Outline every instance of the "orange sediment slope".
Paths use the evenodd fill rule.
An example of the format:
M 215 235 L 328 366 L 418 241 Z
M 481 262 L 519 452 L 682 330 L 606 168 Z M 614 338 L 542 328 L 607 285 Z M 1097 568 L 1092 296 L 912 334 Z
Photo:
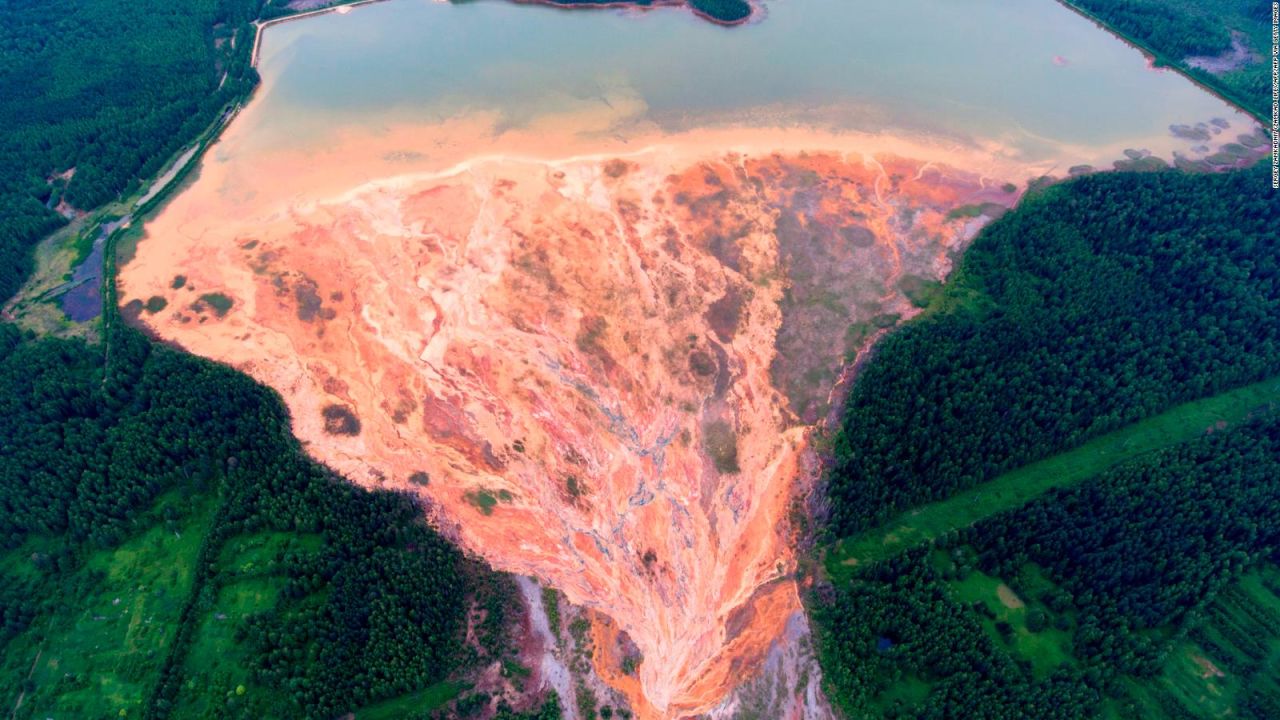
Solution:
M 635 147 L 601 141 L 606 151 L 588 154 L 514 134 L 506 153 L 475 158 L 461 129 L 433 140 L 394 131 L 308 154 L 266 153 L 250 163 L 219 160 L 217 147 L 197 182 L 162 211 L 119 279 L 124 310 L 141 326 L 196 353 L 229 363 L 279 390 L 291 410 L 295 432 L 312 455 L 360 485 L 418 493 L 437 527 L 502 570 L 536 576 L 611 621 L 596 623 L 600 639 L 624 632 L 643 657 L 636 677 L 624 676 L 609 651 L 596 658 L 600 675 L 624 692 L 642 717 L 683 717 L 743 702 L 732 691 L 786 657 L 779 644 L 804 632 L 788 523 L 810 426 L 826 413 L 841 368 L 881 330 L 918 312 L 909 298 L 943 277 L 980 221 L 947 214 L 958 206 L 1002 207 L 1017 198 L 995 181 L 956 168 L 964 158 L 895 142 L 772 131 L 712 131 Z M 426 156 L 411 172 L 388 178 L 390 146 Z M 772 703 L 781 717 L 810 715 L 802 687 Z M 169 301 L 154 315 L 141 308 L 154 295 Z

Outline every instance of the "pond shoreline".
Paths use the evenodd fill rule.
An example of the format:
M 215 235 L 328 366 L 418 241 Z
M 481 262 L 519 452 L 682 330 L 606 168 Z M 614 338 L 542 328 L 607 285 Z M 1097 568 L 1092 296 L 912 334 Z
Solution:
M 1055 0 L 1062 6 L 1093 23 L 1101 29 L 1127 45 L 1141 52 L 1148 60 L 1153 70 L 1169 70 L 1180 75 L 1202 90 L 1221 100 L 1233 108 L 1258 122 L 1265 129 L 1271 127 L 1271 119 L 1256 113 L 1244 106 L 1235 98 L 1229 96 L 1221 90 L 1213 87 L 1196 77 L 1179 65 L 1179 61 L 1165 56 L 1136 38 L 1123 33 L 1092 13 L 1068 0 Z

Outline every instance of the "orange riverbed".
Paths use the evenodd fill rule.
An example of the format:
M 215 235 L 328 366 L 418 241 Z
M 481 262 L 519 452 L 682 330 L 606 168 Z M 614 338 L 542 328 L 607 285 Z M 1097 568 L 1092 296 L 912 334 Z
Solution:
M 598 655 L 600 677 L 613 680 L 643 717 L 677 717 L 724 708 L 802 621 L 788 524 L 811 425 L 825 414 L 840 371 L 883 329 L 918 312 L 908 296 L 942 278 L 981 220 L 947 215 L 957 207 L 987 204 L 988 213 L 1017 199 L 1003 184 L 1032 173 L 1005 160 L 998 147 L 964 149 L 891 137 L 726 127 L 673 136 L 633 134 L 626 141 L 589 132 L 609 124 L 583 111 L 565 134 L 551 124 L 502 133 L 483 117 L 344 136 L 327 147 L 259 153 L 252 163 L 226 161 L 238 141 L 236 126 L 210 154 L 197 181 L 151 222 L 134 258 L 120 269 L 120 299 L 136 323 L 192 352 L 229 363 L 280 391 L 291 411 L 296 433 L 313 456 L 362 486 L 411 490 L 423 498 L 437 527 L 500 569 L 536 576 L 610 619 L 600 633 L 625 632 L 644 657 L 636 679 L 621 674 L 610 652 Z M 804 687 L 783 687 L 778 703 L 785 715 L 813 713 Z M 168 304 L 153 315 L 139 306 L 156 295 Z M 210 293 L 232 301 L 223 314 Z

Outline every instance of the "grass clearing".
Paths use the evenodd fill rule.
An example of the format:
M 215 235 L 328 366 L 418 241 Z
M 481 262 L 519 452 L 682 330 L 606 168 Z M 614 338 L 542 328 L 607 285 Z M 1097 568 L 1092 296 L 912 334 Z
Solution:
M 247 645 L 236 640 L 236 629 L 250 615 L 269 610 L 274 606 L 282 584 L 272 578 L 248 578 L 223 586 L 218 593 L 211 608 L 200 614 L 194 640 L 185 657 L 183 675 L 187 681 L 180 687 L 172 719 L 181 720 L 226 717 L 236 706 L 259 699 L 258 695 L 269 692 L 253 684 Z
M 1205 663 L 1209 663 L 1208 667 L 1216 667 L 1194 643 L 1183 643 L 1173 650 L 1165 662 L 1162 675 L 1157 683 L 1134 683 L 1130 692 L 1144 716 L 1152 718 L 1168 717 L 1173 714 L 1163 709 L 1167 706 L 1181 707 L 1194 712 L 1196 717 L 1229 717 L 1239 690 L 1238 678 L 1228 679 L 1206 669 Z
M 889 688 L 875 697 L 871 705 L 873 709 L 872 717 L 885 717 L 887 712 L 894 709 L 901 714 L 905 709 L 918 706 L 928 695 L 934 685 L 914 675 L 908 675 L 890 684 Z
M 159 501 L 156 508 L 188 509 L 169 523 L 160 522 L 115 548 L 93 552 L 60 589 L 69 597 L 45 600 L 46 613 L 37 616 L 28 629 L 9 642 L 0 665 L 6 696 L 16 699 L 22 692 L 22 703 L 14 717 L 87 718 L 137 716 L 177 629 L 179 615 L 190 591 L 201 543 L 213 520 L 219 499 L 216 492 L 201 496 L 198 504 L 186 505 L 172 493 Z M 63 607 L 49 618 L 47 608 L 60 603 Z M 25 693 L 15 687 L 29 677 Z M 30 542 L 16 552 L 29 551 Z M 25 558 L 17 556 L 19 567 Z
M 217 559 L 219 584 L 208 608 L 198 614 L 193 642 L 183 660 L 182 676 L 187 679 L 180 688 L 174 705 L 173 720 L 201 720 L 217 718 L 255 716 L 264 708 L 282 706 L 282 698 L 252 681 L 250 646 L 237 639 L 237 630 L 252 615 L 272 610 L 285 583 L 277 571 L 284 554 L 314 552 L 321 549 L 322 539 L 319 535 L 264 531 L 233 537 L 226 541 Z
M 1202 718 L 1257 717 L 1256 712 L 1280 711 L 1280 637 L 1276 637 L 1276 628 L 1280 628 L 1280 568 L 1269 565 L 1245 575 L 1222 592 L 1206 610 L 1204 621 L 1170 651 L 1157 682 L 1129 682 L 1128 687 L 1132 702 L 1129 708 L 1115 708 L 1110 715 L 1117 718 Z M 1254 715 L 1244 712 L 1245 706 L 1252 708 Z
M 991 481 L 939 501 L 906 512 L 878 528 L 859 535 L 841 539 L 828 548 L 825 564 L 832 581 L 843 584 L 851 578 L 854 566 L 886 559 L 911 547 L 934 540 L 949 531 L 968 526 L 995 513 L 1019 507 L 1052 488 L 1081 482 L 1127 459 L 1194 439 L 1208 431 L 1215 431 L 1245 420 L 1257 407 L 1280 402 L 1280 378 L 1274 378 L 1186 404 L 1095 439 L 1076 448 L 998 476 Z
M 265 531 L 251 534 L 237 536 L 227 540 L 220 553 L 218 562 L 220 574 L 230 573 L 241 576 L 250 576 L 273 572 L 278 556 L 290 553 L 309 553 L 321 550 L 323 542 L 321 535 L 285 532 Z
M 451 681 L 442 681 L 417 692 L 383 701 L 354 712 L 354 720 L 396 720 L 400 718 L 414 717 L 443 707 L 469 688 L 470 684 Z
M 1070 631 L 1053 627 L 1051 622 L 1045 622 L 1037 629 L 1033 630 L 1028 619 L 1037 612 L 1041 618 L 1052 617 L 1047 608 L 1037 599 L 1030 597 L 1030 593 L 1019 593 L 999 578 L 974 570 L 966 573 L 963 578 L 951 580 L 948 585 L 954 600 L 974 609 L 985 629 L 995 645 L 1004 649 L 1016 658 L 1030 662 L 1037 678 L 1045 679 L 1062 664 L 1074 665 Z

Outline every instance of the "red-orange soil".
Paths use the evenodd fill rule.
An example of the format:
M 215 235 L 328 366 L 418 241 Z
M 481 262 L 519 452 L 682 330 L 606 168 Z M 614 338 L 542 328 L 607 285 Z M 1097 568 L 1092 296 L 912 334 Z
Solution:
M 957 207 L 1011 205 L 1016 196 L 977 174 L 880 152 L 876 156 L 830 151 L 743 154 L 709 147 L 672 148 L 562 160 L 476 159 L 444 172 L 366 183 L 343 193 L 290 194 L 260 179 L 256 192 L 221 180 L 216 166 L 158 218 L 120 278 L 122 303 L 139 324 L 195 353 L 227 362 L 280 391 L 292 412 L 295 431 L 312 455 L 365 487 L 407 489 L 423 497 L 435 525 L 499 569 L 536 576 L 613 621 L 597 624 L 597 645 L 608 646 L 623 630 L 643 656 L 636 679 L 620 673 L 614 652 L 600 652 L 598 673 L 630 698 L 641 717 L 680 717 L 722 707 L 734 688 L 752 679 L 801 613 L 787 522 L 809 425 L 824 415 L 840 370 L 884 328 L 919 311 L 906 296 L 942 278 L 980 221 L 947 214 Z M 148 315 L 138 305 L 156 294 L 169 300 L 164 310 Z M 221 315 L 214 293 L 233 303 Z M 781 712 L 801 715 L 797 697 Z

